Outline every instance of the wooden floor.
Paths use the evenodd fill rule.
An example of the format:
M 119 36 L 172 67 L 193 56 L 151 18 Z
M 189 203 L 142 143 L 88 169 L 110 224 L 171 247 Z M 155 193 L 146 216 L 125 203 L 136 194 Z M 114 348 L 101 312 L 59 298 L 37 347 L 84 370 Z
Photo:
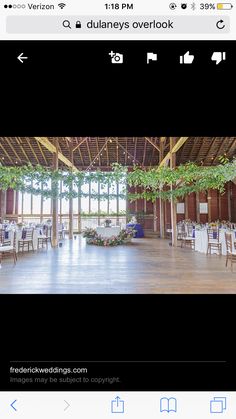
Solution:
M 215 255 L 208 256 L 195 252 L 190 249 L 173 248 L 169 246 L 169 241 L 155 238 L 149 239 L 134 239 L 132 244 L 110 248 L 98 247 L 86 244 L 85 239 L 79 236 L 75 239 L 71 240 L 65 239 L 62 247 L 57 249 L 41 250 L 36 253 L 25 253 L 19 256 L 15 268 L 11 260 L 4 260 L 0 272 L 0 293 L 41 293 L 61 293 L 65 294 L 78 293 L 103 293 L 107 294 L 116 293 L 203 293 L 236 293 L 236 266 L 234 266 L 235 272 L 231 273 L 230 268 L 225 269 L 225 256 L 219 257 Z

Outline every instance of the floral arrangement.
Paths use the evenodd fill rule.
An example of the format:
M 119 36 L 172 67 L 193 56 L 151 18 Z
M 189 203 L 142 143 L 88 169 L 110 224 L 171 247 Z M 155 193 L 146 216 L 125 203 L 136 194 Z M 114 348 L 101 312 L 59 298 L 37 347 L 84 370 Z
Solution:
M 83 237 L 86 238 L 94 238 L 97 234 L 96 230 L 92 228 L 86 228 L 84 232 L 83 233 Z
M 118 236 L 112 236 L 108 238 L 102 236 L 97 234 L 96 230 L 87 227 L 83 234 L 83 237 L 87 238 L 87 243 L 99 246 L 106 246 L 104 247 L 115 246 L 120 245 L 126 243 L 131 240 L 134 236 L 136 232 L 136 230 L 132 228 L 122 229 Z

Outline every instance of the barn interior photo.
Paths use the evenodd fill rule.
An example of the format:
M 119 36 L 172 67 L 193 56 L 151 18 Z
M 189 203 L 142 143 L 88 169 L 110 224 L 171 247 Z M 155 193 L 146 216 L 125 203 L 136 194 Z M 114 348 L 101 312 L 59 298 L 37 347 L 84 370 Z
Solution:
M 236 137 L 0 137 L 0 294 L 7 294 L 119 294 L 199 294 L 236 293 L 236 180 Z

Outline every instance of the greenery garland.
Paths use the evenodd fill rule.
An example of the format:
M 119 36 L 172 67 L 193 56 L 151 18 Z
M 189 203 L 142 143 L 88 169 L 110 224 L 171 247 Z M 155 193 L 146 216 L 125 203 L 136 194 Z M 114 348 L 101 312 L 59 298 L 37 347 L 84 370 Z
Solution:
M 54 171 L 39 165 L 34 167 L 30 165 L 18 167 L 12 167 L 0 166 L 0 189 L 6 190 L 10 188 L 24 192 L 37 195 L 41 195 L 46 198 L 67 198 L 86 197 L 91 196 L 91 198 L 103 200 L 120 198 L 125 199 L 126 197 L 131 200 L 144 199 L 154 201 L 159 197 L 170 200 L 172 197 L 177 200 L 193 192 L 199 192 L 214 189 L 224 192 L 226 183 L 236 178 L 236 159 L 230 161 L 224 157 L 222 157 L 219 164 L 215 166 L 203 167 L 191 162 L 179 166 L 174 169 L 167 167 L 156 167 L 146 170 L 135 165 L 132 171 L 128 171 L 128 168 L 118 164 L 114 164 L 111 171 L 105 172 L 98 170 L 94 172 L 85 171 L 71 172 L 67 172 L 60 170 Z M 99 194 L 92 191 L 91 194 L 82 192 L 81 189 L 82 185 L 91 183 L 89 182 L 99 182 L 101 191 L 115 182 L 132 187 L 139 187 L 138 192 L 126 194 L 127 193 L 111 194 L 105 193 Z M 63 191 L 59 192 L 59 181 L 63 181 Z M 50 188 L 47 186 L 51 184 Z

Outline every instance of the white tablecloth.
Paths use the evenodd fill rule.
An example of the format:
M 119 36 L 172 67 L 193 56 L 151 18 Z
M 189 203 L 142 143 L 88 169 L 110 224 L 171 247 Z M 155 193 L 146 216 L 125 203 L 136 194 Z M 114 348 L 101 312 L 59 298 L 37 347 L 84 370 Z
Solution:
M 109 238 L 110 237 L 114 236 L 118 236 L 121 230 L 120 226 L 115 226 L 117 227 L 97 227 L 96 230 L 97 234 L 103 237 Z
M 208 240 L 207 231 L 208 230 L 205 229 L 201 230 L 195 230 L 195 251 L 196 251 L 203 253 L 207 254 Z M 219 235 L 219 240 L 222 245 L 222 254 L 226 256 L 226 248 L 225 233 L 228 230 L 224 229 L 220 229 Z M 232 231 L 232 238 L 233 242 L 236 240 L 235 235 L 235 231 Z M 217 249 L 212 249 L 212 253 L 217 253 Z

